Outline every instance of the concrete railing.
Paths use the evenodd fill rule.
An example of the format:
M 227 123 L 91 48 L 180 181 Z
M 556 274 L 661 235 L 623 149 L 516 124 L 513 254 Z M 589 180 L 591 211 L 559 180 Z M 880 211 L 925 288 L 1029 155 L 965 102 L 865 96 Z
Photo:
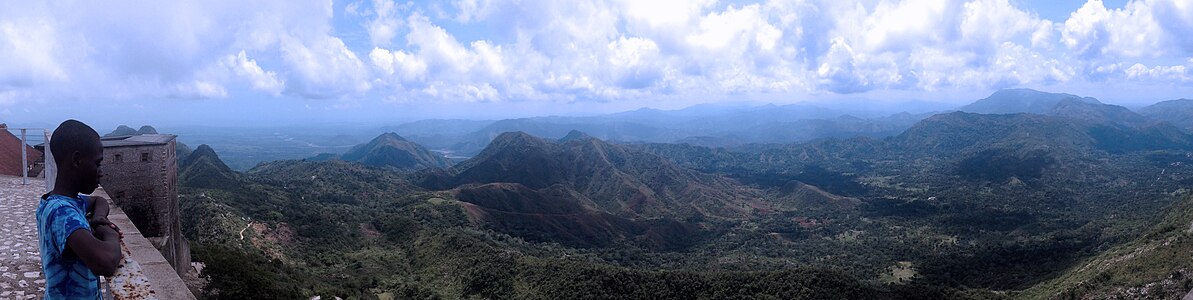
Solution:
M 130 299 L 196 299 L 175 270 L 155 247 L 138 230 L 132 222 L 118 206 L 111 202 L 111 198 L 102 188 L 91 194 L 108 199 L 110 209 L 109 219 L 120 228 L 123 234 L 122 247 L 124 261 L 117 274 L 106 280 L 108 290 L 105 294 L 105 298 L 121 300 Z

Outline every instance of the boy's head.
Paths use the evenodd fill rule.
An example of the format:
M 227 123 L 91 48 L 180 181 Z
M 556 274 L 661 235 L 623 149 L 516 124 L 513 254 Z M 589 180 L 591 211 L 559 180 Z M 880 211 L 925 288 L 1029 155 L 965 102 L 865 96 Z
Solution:
M 77 188 L 79 193 L 90 194 L 97 188 L 101 176 L 100 167 L 103 151 L 100 137 L 96 131 L 84 123 L 74 120 L 67 120 L 60 124 L 53 132 L 49 146 L 58 170 L 56 182 L 60 184 L 67 184 L 72 187 Z

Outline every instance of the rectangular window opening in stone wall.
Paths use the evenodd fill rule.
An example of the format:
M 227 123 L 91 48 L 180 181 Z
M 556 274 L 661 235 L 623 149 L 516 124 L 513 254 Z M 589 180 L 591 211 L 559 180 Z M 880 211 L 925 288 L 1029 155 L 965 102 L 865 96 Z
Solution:
M 118 153 L 114 155 L 114 162 L 122 162 L 122 154 L 121 154 Z
M 149 153 L 147 152 L 142 152 L 141 155 L 141 161 L 144 162 L 149 161 L 150 157 Z

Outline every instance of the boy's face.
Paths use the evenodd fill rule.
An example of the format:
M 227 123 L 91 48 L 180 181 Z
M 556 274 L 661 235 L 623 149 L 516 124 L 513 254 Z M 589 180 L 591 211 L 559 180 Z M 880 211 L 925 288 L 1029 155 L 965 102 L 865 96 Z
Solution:
M 79 153 L 79 157 L 76 158 L 77 177 L 79 181 L 80 193 L 89 194 L 98 188 L 100 178 L 103 176 L 100 168 L 103 158 L 103 149 L 100 145 L 99 141 L 95 141 L 95 145 L 90 153 Z

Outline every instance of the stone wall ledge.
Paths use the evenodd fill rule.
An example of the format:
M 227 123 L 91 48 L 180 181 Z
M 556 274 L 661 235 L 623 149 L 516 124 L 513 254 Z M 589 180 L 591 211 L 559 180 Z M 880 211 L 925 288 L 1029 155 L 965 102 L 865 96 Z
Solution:
M 121 300 L 128 299 L 196 299 L 184 282 L 159 251 L 149 240 L 145 238 L 120 208 L 111 201 L 111 197 L 101 188 L 95 191 L 92 195 L 104 197 L 108 202 L 111 209 L 108 219 L 120 228 L 123 234 L 122 249 L 124 256 L 124 262 L 116 275 L 107 279 L 109 291 L 104 298 Z

